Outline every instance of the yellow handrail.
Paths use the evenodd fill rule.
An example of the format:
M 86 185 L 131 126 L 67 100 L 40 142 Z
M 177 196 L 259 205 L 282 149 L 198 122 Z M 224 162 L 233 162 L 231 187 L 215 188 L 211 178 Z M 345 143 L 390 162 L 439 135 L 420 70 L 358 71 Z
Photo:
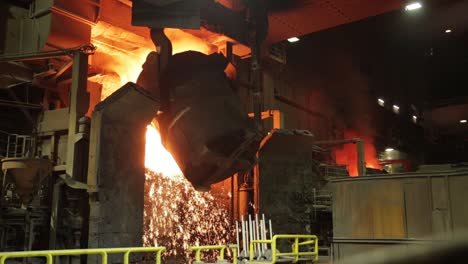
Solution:
M 129 264 L 129 257 L 130 253 L 154 252 L 156 255 L 156 264 L 161 264 L 161 253 L 166 249 L 163 247 L 130 247 L 128 248 L 110 248 L 88 249 L 79 249 L 57 250 L 30 251 L 18 252 L 0 252 L 0 264 L 5 264 L 6 259 L 15 258 L 39 257 L 43 257 L 47 260 L 46 264 L 53 264 L 53 257 L 58 256 L 64 256 L 87 255 L 101 255 L 101 264 L 107 264 L 107 258 L 108 254 L 113 254 L 124 253 L 123 260 L 124 264 Z
M 304 256 L 309 256 L 313 257 L 314 261 L 318 261 L 318 240 L 317 236 L 313 235 L 291 235 L 279 234 L 273 236 L 272 240 L 252 240 L 249 245 L 250 249 L 249 256 L 249 264 L 272 264 L 276 263 L 278 257 L 285 256 L 293 257 L 293 263 L 297 263 L 299 261 L 299 257 Z M 259 261 L 254 261 L 254 244 L 271 244 L 271 262 Z M 292 252 L 278 253 L 276 252 L 277 248 L 277 239 L 294 239 L 294 243 L 292 245 Z M 300 247 L 306 245 L 314 245 L 313 251 L 300 252 Z M 299 242 L 301 239 L 306 241 Z
M 233 253 L 233 264 L 237 264 L 237 245 L 227 245 L 229 246 L 221 245 L 209 245 L 207 246 L 193 246 L 189 248 L 191 251 L 195 251 L 195 260 L 197 263 L 201 262 L 201 251 L 204 250 L 220 250 L 220 255 L 217 260 L 224 260 L 224 257 L 226 248 L 230 249 Z

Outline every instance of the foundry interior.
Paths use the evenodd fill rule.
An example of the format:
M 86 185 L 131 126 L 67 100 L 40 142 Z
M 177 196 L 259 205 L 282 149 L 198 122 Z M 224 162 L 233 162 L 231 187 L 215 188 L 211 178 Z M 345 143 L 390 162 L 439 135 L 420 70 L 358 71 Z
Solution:
M 70 0 L 4 0 L 0 2 L 0 151 L 1 171 L 0 214 L 0 263 L 46 264 L 137 263 L 374 263 L 464 263 L 468 262 L 468 132 L 468 0 Z

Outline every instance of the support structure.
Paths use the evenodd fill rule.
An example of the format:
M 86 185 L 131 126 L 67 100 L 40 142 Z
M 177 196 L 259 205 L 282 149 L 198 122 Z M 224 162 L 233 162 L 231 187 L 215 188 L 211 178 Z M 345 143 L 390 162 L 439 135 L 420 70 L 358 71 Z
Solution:
M 159 108 L 159 102 L 152 98 L 147 91 L 132 83 L 128 83 L 97 105 L 92 116 L 88 173 L 88 181 L 90 201 L 89 232 L 88 248 L 138 247 L 142 245 L 143 227 L 144 193 L 145 171 L 144 161 L 145 151 L 145 139 L 146 127 L 156 115 Z M 97 263 L 95 259 L 90 259 L 88 263 Z
M 66 174 L 69 176 L 74 177 L 74 170 L 76 165 L 74 161 L 75 157 L 75 143 L 76 139 L 75 137 L 78 132 L 78 120 L 87 113 L 89 105 L 89 95 L 87 92 L 88 54 L 81 51 L 75 51 L 73 56 L 72 81 L 70 92 L 69 117 L 67 152 L 67 161 Z

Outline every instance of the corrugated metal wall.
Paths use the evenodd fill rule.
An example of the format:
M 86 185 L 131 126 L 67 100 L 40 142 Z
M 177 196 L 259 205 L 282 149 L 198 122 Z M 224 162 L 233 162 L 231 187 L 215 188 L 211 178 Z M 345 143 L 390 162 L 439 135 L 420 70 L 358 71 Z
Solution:
M 393 176 L 373 176 L 333 181 L 334 200 L 333 206 L 334 258 L 342 258 L 360 252 L 376 248 L 385 245 L 418 243 L 450 238 L 455 233 L 468 227 L 468 170 L 451 172 L 402 174 Z

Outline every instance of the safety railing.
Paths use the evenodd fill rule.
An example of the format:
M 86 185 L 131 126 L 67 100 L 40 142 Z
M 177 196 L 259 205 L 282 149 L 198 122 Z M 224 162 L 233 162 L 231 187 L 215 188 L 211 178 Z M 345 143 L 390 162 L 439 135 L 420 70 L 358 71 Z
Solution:
M 297 263 L 303 257 L 307 257 L 311 258 L 315 263 L 318 259 L 318 240 L 317 236 L 313 235 L 285 235 L 280 234 L 272 236 L 274 237 L 270 240 L 251 240 L 250 245 L 249 264 L 273 264 L 279 262 L 279 257 L 290 257 L 292 263 Z M 255 244 L 269 244 L 271 249 L 271 260 L 267 261 L 255 260 L 254 252 L 254 248 Z M 277 252 L 277 243 L 279 239 L 283 239 L 294 240 L 291 252 Z M 312 245 L 313 251 L 301 251 L 301 247 Z
M 233 264 L 237 264 L 237 245 L 210 245 L 206 246 L 193 246 L 189 248 L 191 251 L 195 251 L 195 260 L 194 264 L 203 263 L 204 263 L 201 259 L 201 251 L 214 250 L 219 250 L 220 252 L 219 256 L 218 257 L 218 261 L 224 261 L 225 259 L 225 253 L 226 249 L 231 249 L 232 253 Z
M 34 137 L 29 135 L 9 134 L 3 131 L 0 131 L 0 156 L 11 158 L 16 158 L 33 157 L 35 154 L 35 145 L 36 141 Z
M 17 258 L 21 258 L 42 257 L 46 259 L 46 264 L 54 264 L 54 257 L 59 256 L 67 256 L 90 255 L 101 255 L 101 264 L 108 264 L 108 254 L 123 254 L 123 264 L 129 264 L 129 257 L 131 253 L 155 253 L 155 264 L 161 264 L 161 255 L 165 248 L 163 247 L 135 247 L 133 248 L 113 248 L 91 249 L 80 249 L 58 250 L 31 251 L 17 252 L 0 252 L 0 264 L 4 264 L 7 259 Z

